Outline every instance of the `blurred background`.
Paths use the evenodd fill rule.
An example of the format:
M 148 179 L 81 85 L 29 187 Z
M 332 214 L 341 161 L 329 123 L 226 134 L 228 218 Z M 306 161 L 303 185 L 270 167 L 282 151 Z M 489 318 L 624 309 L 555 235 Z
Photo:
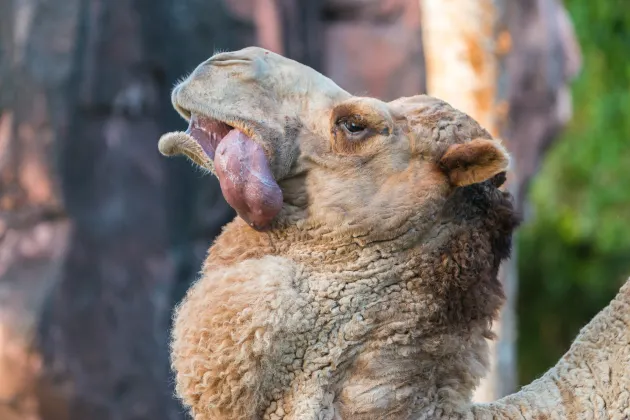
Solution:
M 158 420 L 185 419 L 185 412 L 174 398 L 168 360 L 168 340 L 171 312 L 197 274 L 206 251 L 215 236 L 234 215 L 221 196 L 216 180 L 195 170 L 185 159 L 164 159 L 156 149 L 160 134 L 187 126 L 171 107 L 169 93 L 175 82 L 216 51 L 260 45 L 316 68 L 352 93 L 388 99 L 428 92 L 470 113 L 508 146 L 515 160 L 507 182 L 526 221 L 515 238 L 515 258 L 500 272 L 510 299 L 496 326 L 500 339 L 493 349 L 493 370 L 474 398 L 481 401 L 499 397 L 538 377 L 566 351 L 580 328 L 608 303 L 630 272 L 630 4 L 624 0 L 103 0 L 0 0 L 0 420 Z

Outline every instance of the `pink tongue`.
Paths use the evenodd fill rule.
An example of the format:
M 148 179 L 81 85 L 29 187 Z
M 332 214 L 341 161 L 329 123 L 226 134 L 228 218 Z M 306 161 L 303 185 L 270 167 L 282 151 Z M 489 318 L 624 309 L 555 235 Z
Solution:
M 241 218 L 257 230 L 265 230 L 280 210 L 283 203 L 283 195 L 271 172 L 268 161 L 261 146 L 237 129 L 232 129 L 220 142 L 216 150 L 214 161 L 216 173 L 219 179 L 221 188 L 226 201 L 234 208 Z

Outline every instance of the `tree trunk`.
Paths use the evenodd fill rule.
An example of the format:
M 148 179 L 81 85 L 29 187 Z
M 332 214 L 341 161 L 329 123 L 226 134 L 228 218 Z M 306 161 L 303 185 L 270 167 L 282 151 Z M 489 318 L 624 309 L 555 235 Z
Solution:
M 502 133 L 500 125 L 505 119 L 498 108 L 499 64 L 495 49 L 499 19 L 498 0 L 422 0 L 422 28 L 425 46 L 425 56 L 427 71 L 427 90 L 429 94 L 445 100 L 455 107 L 469 114 L 474 118 L 494 136 L 499 138 Z

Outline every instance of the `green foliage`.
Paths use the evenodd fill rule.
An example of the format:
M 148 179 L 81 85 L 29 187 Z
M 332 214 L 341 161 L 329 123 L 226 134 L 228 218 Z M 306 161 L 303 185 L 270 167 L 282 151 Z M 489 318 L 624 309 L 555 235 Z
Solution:
M 630 8 L 626 0 L 611 1 L 567 0 L 566 4 L 575 24 L 584 57 L 584 67 L 581 75 L 574 85 L 574 117 L 571 124 L 547 156 L 541 172 L 534 181 L 530 195 L 530 202 L 536 218 L 522 227 L 518 236 L 518 264 L 520 283 L 518 307 L 518 344 L 520 383 L 528 383 L 554 364 L 568 348 L 580 329 L 613 298 L 621 284 L 630 276 Z

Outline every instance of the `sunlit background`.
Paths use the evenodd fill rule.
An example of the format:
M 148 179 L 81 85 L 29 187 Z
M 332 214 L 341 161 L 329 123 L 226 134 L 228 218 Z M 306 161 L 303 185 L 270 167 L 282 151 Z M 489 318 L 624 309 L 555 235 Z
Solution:
M 508 283 L 516 288 L 508 305 L 516 316 L 504 323 L 502 373 L 509 373 L 490 392 L 498 397 L 540 376 L 566 351 L 580 328 L 607 304 L 630 274 L 630 3 L 626 0 L 103 0 L 0 0 L 0 420 L 165 420 L 186 418 L 173 396 L 173 383 L 168 364 L 168 340 L 171 312 L 197 274 L 209 244 L 234 215 L 221 196 L 217 182 L 182 159 L 165 159 L 156 151 L 160 134 L 186 126 L 170 105 L 170 91 L 175 83 L 215 52 L 259 45 L 312 66 L 352 93 L 390 99 L 427 92 L 457 104 L 469 93 L 476 100 L 466 112 L 492 125 L 489 130 L 502 139 L 513 154 L 515 164 L 510 183 L 525 220 L 516 237 L 515 267 L 506 270 Z M 462 25 L 490 18 L 495 30 L 461 35 Z M 475 86 L 482 86 L 491 102 L 482 102 Z M 456 63 L 440 69 L 439 64 L 449 57 Z M 486 71 L 467 74 L 466 66 Z M 451 55 L 461 44 L 471 47 Z

